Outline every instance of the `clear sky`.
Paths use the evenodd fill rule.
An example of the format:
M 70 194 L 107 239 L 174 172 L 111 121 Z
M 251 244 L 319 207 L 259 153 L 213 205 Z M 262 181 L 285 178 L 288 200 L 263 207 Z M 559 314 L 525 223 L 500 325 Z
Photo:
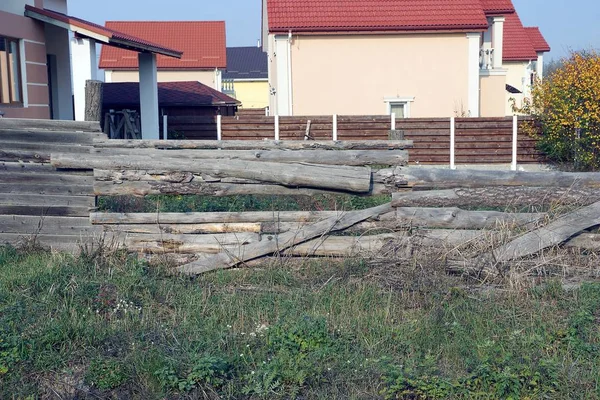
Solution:
M 69 14 L 101 24 L 108 20 L 225 20 L 227 28 L 227 46 L 254 46 L 260 37 L 261 0 L 140 0 L 105 0 L 101 1 L 79 0 L 69 0 Z M 549 58 L 556 58 L 568 54 L 569 50 L 600 48 L 600 0 L 512 0 L 525 26 L 539 26 L 552 48 Z

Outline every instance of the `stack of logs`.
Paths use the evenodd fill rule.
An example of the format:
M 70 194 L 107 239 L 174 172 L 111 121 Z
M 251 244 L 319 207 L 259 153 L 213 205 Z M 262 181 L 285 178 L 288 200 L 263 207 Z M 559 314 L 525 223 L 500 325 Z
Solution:
M 197 194 L 218 196 L 246 194 L 293 194 L 344 193 L 365 196 L 387 194 L 392 196 L 391 203 L 361 211 L 202 213 L 144 213 L 125 214 L 93 213 L 90 221 L 119 237 L 129 250 L 154 255 L 174 254 L 195 260 L 179 268 L 186 273 L 193 274 L 234 266 L 272 254 L 295 256 L 350 256 L 365 252 L 375 252 L 391 240 L 413 235 L 416 227 L 422 244 L 439 245 L 440 241 L 450 245 L 460 244 L 497 227 L 519 227 L 525 234 L 495 250 L 492 255 L 497 260 L 505 261 L 530 255 L 546 247 L 564 243 L 570 246 L 600 248 L 599 239 L 593 234 L 576 235 L 600 222 L 600 173 L 524 172 L 460 170 L 423 167 L 406 167 L 408 141 L 321 142 L 315 141 L 247 141 L 96 141 L 93 153 L 84 157 L 65 154 L 52 154 L 52 163 L 56 168 L 94 169 L 94 192 L 98 195 Z M 544 211 L 552 204 L 574 204 L 587 205 L 548 224 L 548 216 Z M 510 208 L 526 206 L 528 213 L 512 213 L 500 211 L 467 211 L 460 208 Z

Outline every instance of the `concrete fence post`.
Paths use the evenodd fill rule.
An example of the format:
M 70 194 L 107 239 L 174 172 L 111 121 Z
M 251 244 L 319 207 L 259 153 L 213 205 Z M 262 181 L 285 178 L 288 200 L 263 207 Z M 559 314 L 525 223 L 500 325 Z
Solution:
M 333 117 L 333 130 L 332 135 L 333 141 L 337 141 L 338 140 L 337 123 L 337 114 L 334 114 Z
M 280 115 L 275 115 L 274 120 L 275 137 L 275 141 L 276 139 L 278 142 L 280 135 L 279 116 Z
M 513 125 L 512 148 L 512 159 L 511 168 L 512 172 L 517 170 L 517 166 L 518 140 L 518 116 L 514 114 L 513 119 Z
M 168 140 L 168 115 L 164 114 L 163 117 L 163 140 Z
M 450 122 L 450 169 L 454 170 L 456 169 L 455 160 L 455 117 L 451 117 Z
M 391 130 L 395 130 L 396 128 L 396 115 L 395 113 L 391 113 Z
M 221 141 L 222 139 L 222 115 L 217 115 L 217 140 Z

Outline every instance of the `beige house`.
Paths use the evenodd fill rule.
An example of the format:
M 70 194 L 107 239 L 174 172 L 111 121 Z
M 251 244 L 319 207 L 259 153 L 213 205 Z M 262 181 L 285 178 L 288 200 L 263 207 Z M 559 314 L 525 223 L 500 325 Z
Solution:
M 108 29 L 117 30 L 167 47 L 179 49 L 183 52 L 183 57 L 178 59 L 162 56 L 157 57 L 158 82 L 197 81 L 219 91 L 222 89 L 222 73 L 227 65 L 225 21 L 108 21 L 105 25 Z M 137 55 L 133 52 L 119 48 L 103 46 L 101 53 L 99 67 L 105 71 L 105 79 L 106 83 L 139 82 Z
M 303 0 L 301 6 L 295 0 L 263 0 L 263 36 L 266 40 L 269 65 L 270 107 L 272 114 L 285 115 L 377 114 L 394 113 L 399 117 L 504 116 L 509 114 L 507 84 L 526 97 L 532 72 L 542 73 L 541 56 L 550 49 L 538 44 L 536 52 L 532 40 L 523 27 L 510 0 L 465 0 L 460 2 L 408 0 Z M 521 51 L 522 41 L 530 52 Z

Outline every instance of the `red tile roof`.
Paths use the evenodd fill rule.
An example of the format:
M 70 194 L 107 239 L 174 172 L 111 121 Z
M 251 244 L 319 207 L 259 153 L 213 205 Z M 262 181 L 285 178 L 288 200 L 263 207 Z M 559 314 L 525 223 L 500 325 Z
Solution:
M 488 25 L 480 0 L 321 0 L 267 0 L 269 32 L 286 32 L 290 30 L 298 32 L 398 31 L 453 30 L 485 30 Z
M 530 39 L 530 41 L 537 52 L 549 52 L 551 49 L 549 45 L 540 31 L 538 27 L 526 27 L 524 28 Z
M 170 69 L 177 70 L 226 68 L 226 38 L 224 21 L 154 21 L 110 21 L 105 23 L 107 28 L 117 30 L 159 43 L 164 46 L 175 47 L 184 51 L 181 61 L 163 57 L 158 57 L 157 62 L 159 69 Z M 137 56 L 129 51 L 107 47 L 103 47 L 100 59 L 100 68 L 111 70 L 126 69 L 138 69 L 138 64 Z
M 516 12 L 511 0 L 480 0 L 483 7 L 485 13 L 488 14 L 494 15 L 496 14 L 503 15 Z
M 181 52 L 170 47 L 140 38 L 136 36 L 112 29 L 75 17 L 58 12 L 26 5 L 25 8 L 25 15 L 35 19 L 39 19 L 40 15 L 47 23 L 49 19 L 57 23 L 64 24 L 77 31 L 80 36 L 90 36 L 103 37 L 110 46 L 123 46 L 140 51 L 149 51 L 171 57 L 181 57 Z M 106 47 L 116 49 L 116 47 Z
M 159 106 L 163 107 L 182 106 L 189 107 L 219 105 L 234 105 L 239 104 L 239 101 L 205 85 L 197 81 L 185 81 L 181 82 L 158 82 L 158 96 Z M 139 91 L 139 83 L 135 82 L 126 82 L 124 83 L 105 83 L 103 91 L 103 105 L 113 107 L 131 107 L 138 106 L 140 102 Z
M 506 20 L 504 24 L 503 53 L 503 61 L 520 61 L 537 60 L 537 53 L 532 43 L 529 35 L 524 28 L 517 13 L 506 15 Z

